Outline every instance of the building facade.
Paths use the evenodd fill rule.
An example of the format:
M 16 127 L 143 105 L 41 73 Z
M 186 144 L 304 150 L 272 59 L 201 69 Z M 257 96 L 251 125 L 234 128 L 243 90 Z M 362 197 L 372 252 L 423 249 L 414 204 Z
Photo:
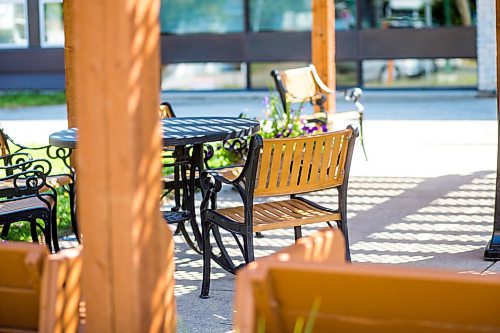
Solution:
M 212 90 L 267 89 L 270 82 L 269 70 L 300 66 L 311 61 L 311 41 L 310 32 L 312 24 L 311 0 L 161 0 L 161 28 L 162 90 Z M 476 33 L 476 0 L 335 0 L 336 16 L 336 62 L 338 87 L 359 86 L 369 88 L 478 88 L 478 75 Z M 62 0 L 0 0 L 0 89 L 64 89 L 64 68 L 62 10 Z

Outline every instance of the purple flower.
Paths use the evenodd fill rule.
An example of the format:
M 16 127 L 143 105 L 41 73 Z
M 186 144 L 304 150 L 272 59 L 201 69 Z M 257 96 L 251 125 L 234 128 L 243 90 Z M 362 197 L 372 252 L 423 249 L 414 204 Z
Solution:
M 329 132 L 328 131 L 327 125 L 323 124 L 325 125 L 322 125 L 322 129 L 323 133 Z
M 264 97 L 263 102 L 264 105 L 267 106 L 269 105 L 269 97 L 265 96 L 267 97 Z

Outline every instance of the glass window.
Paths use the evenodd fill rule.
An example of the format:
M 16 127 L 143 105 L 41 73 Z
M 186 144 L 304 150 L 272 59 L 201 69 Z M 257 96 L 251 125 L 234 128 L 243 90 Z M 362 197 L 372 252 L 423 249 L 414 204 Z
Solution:
M 306 31 L 311 30 L 312 24 L 311 0 L 297 0 L 293 1 L 287 0 L 250 0 L 250 21 L 251 31 L 257 32 L 262 31 Z
M 356 19 L 357 15 L 356 8 L 356 0 L 335 0 L 335 30 L 348 30 L 356 28 Z
M 178 34 L 201 33 L 221 33 L 242 32 L 244 29 L 244 11 L 243 0 L 161 0 L 160 19 L 162 33 Z
M 64 46 L 64 28 L 63 23 L 62 0 L 39 0 L 40 12 L 40 38 L 42 47 L 60 47 Z
M 336 63 L 336 83 L 337 87 L 352 87 L 358 85 L 357 78 L 358 69 L 357 68 L 356 62 L 352 61 L 344 61 Z
M 182 63 L 178 64 L 170 64 L 162 67 L 162 75 L 161 90 L 221 90 L 242 89 L 246 88 L 246 69 L 245 64 L 223 63 Z
M 19 47 L 28 47 L 27 15 L 27 6 L 25 0 L 0 0 L 0 48 Z
M 312 4 L 311 0 L 298 0 L 294 1 L 284 0 L 250 0 L 250 26 L 252 32 L 269 31 L 310 31 L 312 28 Z M 336 30 L 343 30 L 354 29 L 356 26 L 356 0 L 335 0 L 335 26 Z
M 447 26 L 468 26 L 475 25 L 476 9 L 476 0 L 362 0 L 363 8 L 363 13 L 362 24 L 364 28 L 417 28 Z
M 473 87 L 477 85 L 477 64 L 475 59 L 398 59 L 396 60 L 369 60 L 363 61 L 363 79 L 366 87 L 396 88 L 417 87 Z

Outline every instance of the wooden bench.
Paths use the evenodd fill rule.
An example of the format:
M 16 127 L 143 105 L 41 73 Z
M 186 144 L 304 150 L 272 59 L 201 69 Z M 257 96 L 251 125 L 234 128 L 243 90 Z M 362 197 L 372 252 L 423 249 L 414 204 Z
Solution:
M 253 242 L 254 232 L 282 229 L 294 229 L 296 241 L 302 237 L 302 226 L 321 223 L 330 225 L 335 222 L 346 238 L 345 247 L 345 256 L 349 261 L 350 255 L 348 242 L 347 193 L 350 166 L 356 138 L 359 133 L 349 125 L 345 130 L 304 137 L 269 139 L 263 140 L 257 135 L 252 138 L 247 162 L 238 178 L 227 179 L 216 170 L 206 170 L 202 175 L 201 180 L 205 190 L 205 195 L 201 205 L 204 246 L 204 265 L 201 298 L 207 298 L 209 293 L 211 259 L 233 274 L 237 267 L 226 249 L 218 228 L 229 231 L 236 239 L 246 265 L 255 259 Z M 208 201 L 220 190 L 223 183 L 230 185 L 238 191 L 243 205 L 229 208 L 208 208 Z M 303 195 L 327 189 L 336 189 L 338 194 L 338 202 L 331 201 L 335 208 L 327 207 L 304 197 Z M 262 203 L 254 204 L 254 197 L 278 197 L 280 200 L 268 200 Z M 211 255 L 211 237 L 221 252 L 219 256 Z M 243 243 L 236 238 L 241 236 Z
M 49 256 L 44 246 L 38 244 L 7 242 L 2 242 L 0 246 L 0 263 L 1 267 L 0 280 L 0 332 L 76 332 L 79 325 L 80 287 L 81 263 L 80 248 L 65 250 Z
M 327 246 L 336 254 L 342 249 L 342 245 L 317 242 L 314 251 L 300 243 L 249 265 L 237 272 L 235 311 L 235 328 L 237 332 L 344 332 L 349 333 L 404 332 L 427 333 L 450 332 L 459 333 L 500 332 L 500 321 L 498 301 L 500 294 L 500 276 L 481 276 L 442 271 L 410 269 L 392 266 L 343 264 L 341 260 L 327 260 L 321 258 L 329 258 Z M 324 253 L 322 256 L 307 256 L 308 252 Z M 320 239 L 325 237 L 323 232 L 314 236 Z M 335 242 L 342 237 L 340 233 L 333 238 Z

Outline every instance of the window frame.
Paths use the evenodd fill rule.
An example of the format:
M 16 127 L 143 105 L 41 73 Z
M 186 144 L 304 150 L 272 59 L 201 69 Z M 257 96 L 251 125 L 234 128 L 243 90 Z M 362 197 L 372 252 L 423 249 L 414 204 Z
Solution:
M 45 39 L 45 31 L 46 33 L 45 24 L 45 15 L 44 8 L 45 4 L 56 3 L 60 3 L 62 7 L 63 1 L 64 0 L 38 0 L 38 5 L 39 25 L 39 29 L 40 47 L 43 48 L 64 48 L 64 40 L 63 43 L 54 43 L 46 42 Z M 63 34 L 64 32 L 64 22 L 61 23 L 63 23 Z M 63 17 L 62 16 L 62 21 L 63 21 Z

